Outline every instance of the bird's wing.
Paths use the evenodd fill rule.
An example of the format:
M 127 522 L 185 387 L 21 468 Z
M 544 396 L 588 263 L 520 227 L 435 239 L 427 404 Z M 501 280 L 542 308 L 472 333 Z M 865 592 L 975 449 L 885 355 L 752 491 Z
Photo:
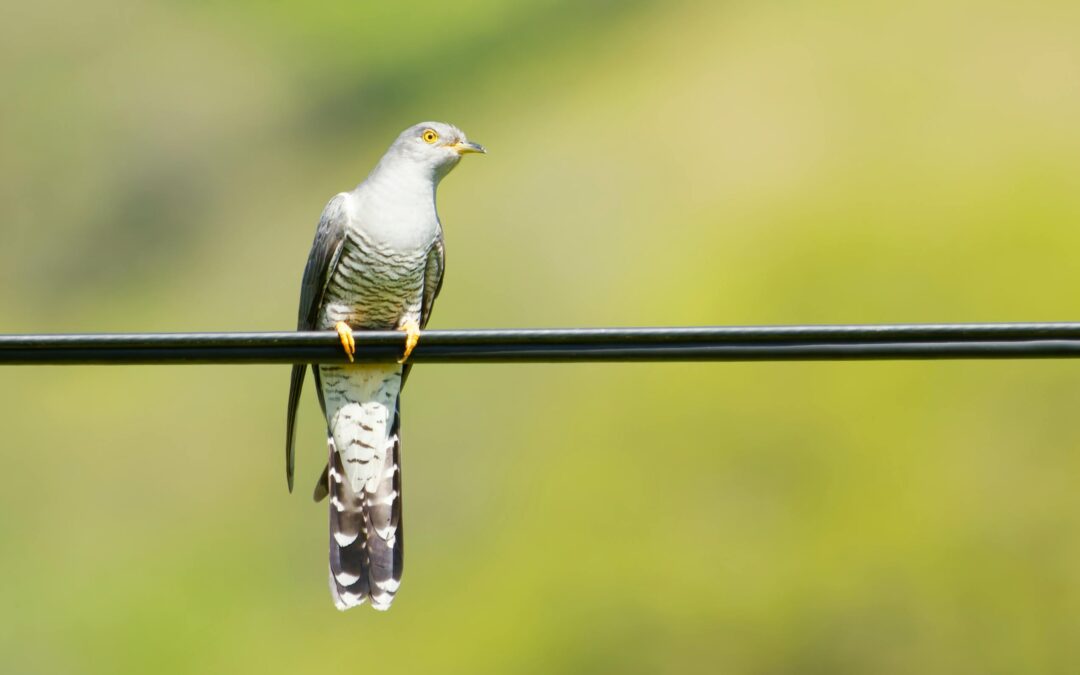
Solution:
M 319 222 L 312 247 L 303 274 L 297 324 L 298 331 L 315 329 L 319 310 L 327 283 L 339 260 L 345 239 L 345 225 L 347 218 L 345 210 L 346 192 L 335 196 L 324 209 Z M 286 466 L 288 489 L 292 492 L 294 477 L 295 445 L 295 420 L 306 370 L 306 364 L 295 364 L 292 369 L 287 415 L 286 442 Z M 322 406 L 322 397 L 320 392 L 320 403 Z
M 421 317 L 419 323 L 421 328 L 426 326 L 430 317 L 434 302 L 442 288 L 445 265 L 445 247 L 441 229 L 428 254 L 424 280 L 423 298 L 421 308 Z
M 427 326 L 435 300 L 441 290 L 444 276 L 445 262 L 445 247 L 441 227 L 435 241 L 429 250 L 425 269 L 423 295 L 421 307 L 421 314 L 419 324 L 422 329 Z M 402 387 L 411 372 L 411 364 L 406 364 L 403 369 L 402 378 Z

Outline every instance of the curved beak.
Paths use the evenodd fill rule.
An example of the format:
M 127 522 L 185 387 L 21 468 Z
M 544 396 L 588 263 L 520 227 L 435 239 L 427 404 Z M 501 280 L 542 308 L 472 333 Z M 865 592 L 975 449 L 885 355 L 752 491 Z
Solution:
M 486 154 L 486 149 L 480 144 L 468 141 L 459 141 L 450 146 L 460 155 L 473 153 Z

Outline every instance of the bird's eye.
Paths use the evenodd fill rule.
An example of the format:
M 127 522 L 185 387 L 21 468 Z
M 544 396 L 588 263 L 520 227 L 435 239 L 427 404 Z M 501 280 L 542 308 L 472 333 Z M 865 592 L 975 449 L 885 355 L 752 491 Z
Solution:
M 422 132 L 421 138 L 427 143 L 430 144 L 434 144 L 439 138 L 438 134 L 434 130 L 430 129 L 427 129 Z

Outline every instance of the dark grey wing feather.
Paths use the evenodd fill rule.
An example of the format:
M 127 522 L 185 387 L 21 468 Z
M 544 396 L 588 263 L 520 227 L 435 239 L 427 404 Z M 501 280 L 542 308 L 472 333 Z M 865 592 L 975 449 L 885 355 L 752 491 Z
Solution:
M 313 500 L 317 503 L 328 496 L 329 492 L 328 476 L 329 468 L 329 463 L 324 468 L 319 478 L 316 483 L 313 493 Z
M 426 327 L 431 314 L 434 303 L 442 288 L 445 266 L 445 246 L 441 229 L 428 254 L 424 280 L 424 293 L 421 308 L 420 328 Z
M 440 228 L 439 233 L 428 254 L 425 272 L 423 295 L 421 307 L 420 327 L 425 328 L 430 318 L 434 302 L 441 290 L 443 282 L 445 266 L 445 248 L 443 236 Z M 408 363 L 403 367 L 402 382 L 402 387 L 407 380 L 412 366 Z
M 317 228 L 314 240 L 303 274 L 297 324 L 297 331 L 311 330 L 315 328 L 319 310 L 327 283 L 340 257 L 345 237 L 346 215 L 344 209 L 346 192 L 333 197 L 324 209 Z M 297 363 L 292 369 L 287 415 L 286 442 L 286 466 L 288 489 L 292 491 L 294 479 L 295 445 L 295 420 L 307 365 Z M 320 392 L 320 406 L 323 398 Z

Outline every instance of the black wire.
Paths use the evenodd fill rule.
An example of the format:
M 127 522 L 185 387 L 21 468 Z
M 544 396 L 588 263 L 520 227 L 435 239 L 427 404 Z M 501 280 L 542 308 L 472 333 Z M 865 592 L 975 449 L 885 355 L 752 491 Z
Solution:
M 409 360 L 417 363 L 635 361 L 758 361 L 1067 358 L 1080 357 L 1080 323 L 999 323 L 991 324 L 938 324 L 568 329 L 513 330 L 425 331 Z M 347 362 L 335 332 L 271 332 L 267 333 L 177 333 L 55 335 L 0 335 L 0 365 L 336 363 Z M 405 337 L 400 331 L 355 331 L 358 362 L 385 362 L 400 359 Z

